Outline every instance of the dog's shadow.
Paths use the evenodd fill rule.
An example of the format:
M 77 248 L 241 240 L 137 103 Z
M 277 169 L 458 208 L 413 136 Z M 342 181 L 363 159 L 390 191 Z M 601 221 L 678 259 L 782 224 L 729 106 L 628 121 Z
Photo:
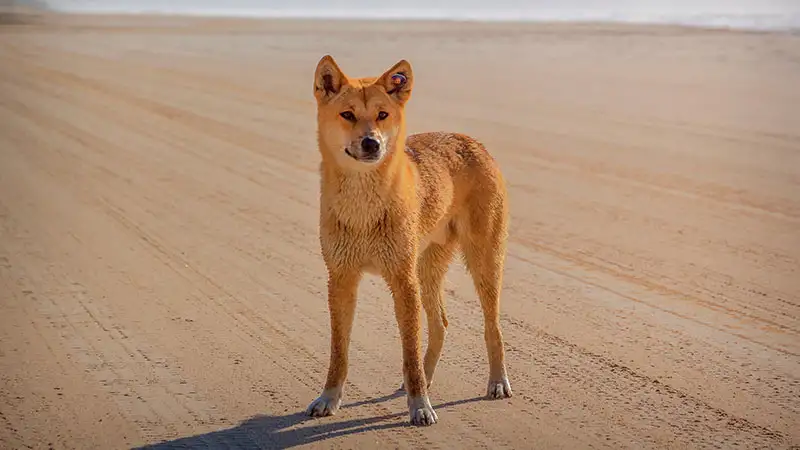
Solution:
M 333 418 L 317 419 L 308 417 L 303 411 L 279 416 L 259 415 L 245 421 L 233 428 L 163 442 L 138 448 L 143 450 L 192 449 L 284 449 L 349 435 L 384 429 L 398 428 L 410 426 L 406 420 L 398 421 L 399 418 L 407 418 L 407 412 L 402 412 L 367 418 L 333 421 L 338 416 L 346 415 L 348 409 L 365 405 L 382 403 L 406 395 L 403 391 L 398 390 L 392 394 L 377 398 L 343 405 L 339 414 Z M 433 406 L 438 410 L 482 400 L 483 396 L 444 403 Z M 313 425 L 296 427 L 306 422 L 318 422 Z

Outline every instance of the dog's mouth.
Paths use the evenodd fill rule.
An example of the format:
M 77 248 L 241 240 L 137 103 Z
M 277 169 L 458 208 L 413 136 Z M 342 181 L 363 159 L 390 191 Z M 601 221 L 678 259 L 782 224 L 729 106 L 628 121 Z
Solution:
M 355 153 L 356 152 L 351 152 L 349 148 L 345 148 L 345 153 L 356 161 L 368 163 L 372 163 L 377 162 L 381 156 L 380 152 L 373 155 L 366 155 L 362 156 Z

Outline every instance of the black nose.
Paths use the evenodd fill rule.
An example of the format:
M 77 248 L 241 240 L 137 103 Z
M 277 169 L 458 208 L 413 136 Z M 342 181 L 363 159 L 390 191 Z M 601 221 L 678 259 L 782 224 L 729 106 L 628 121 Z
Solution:
M 380 148 L 380 143 L 376 139 L 369 137 L 365 137 L 361 143 L 362 150 L 366 153 L 372 155 L 376 154 Z

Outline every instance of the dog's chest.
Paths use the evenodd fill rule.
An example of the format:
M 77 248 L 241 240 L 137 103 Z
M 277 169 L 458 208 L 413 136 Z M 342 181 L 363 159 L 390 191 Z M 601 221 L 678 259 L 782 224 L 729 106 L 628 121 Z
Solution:
M 323 202 L 335 216 L 338 221 L 350 227 L 357 229 L 364 229 L 369 228 L 382 219 L 385 214 L 385 202 L 377 192 L 374 186 L 367 180 L 356 179 L 343 182 L 336 194 L 323 199 Z
M 389 199 L 382 196 L 376 182 L 368 176 L 342 179 L 337 190 L 329 196 L 323 195 L 323 209 L 327 210 L 343 228 L 339 231 L 347 235 L 341 240 L 349 242 L 341 250 L 360 260 L 363 272 L 380 275 L 379 255 L 383 254 L 384 258 L 392 245 L 398 245 L 396 240 L 390 246 L 388 240 L 392 240 L 393 227 L 387 209 L 390 208 Z M 417 254 L 421 255 L 431 244 L 442 244 L 446 242 L 450 218 L 442 217 L 433 227 L 425 226 L 426 230 L 419 236 Z M 427 208 L 443 209 L 442 214 L 446 216 L 443 206 L 426 204 Z

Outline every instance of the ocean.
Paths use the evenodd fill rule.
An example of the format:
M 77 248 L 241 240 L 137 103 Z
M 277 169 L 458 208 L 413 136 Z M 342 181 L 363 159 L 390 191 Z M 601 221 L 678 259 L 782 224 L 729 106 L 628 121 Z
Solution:
M 47 6 L 58 11 L 89 13 L 135 13 L 241 17 L 368 19 L 462 20 L 467 21 L 592 21 L 665 24 L 763 30 L 800 30 L 800 0 L 671 0 L 564 0 L 560 1 L 528 0 L 400 0 L 381 2 L 370 0 L 279 0 L 174 0 L 167 2 L 155 0 L 45 0 Z

